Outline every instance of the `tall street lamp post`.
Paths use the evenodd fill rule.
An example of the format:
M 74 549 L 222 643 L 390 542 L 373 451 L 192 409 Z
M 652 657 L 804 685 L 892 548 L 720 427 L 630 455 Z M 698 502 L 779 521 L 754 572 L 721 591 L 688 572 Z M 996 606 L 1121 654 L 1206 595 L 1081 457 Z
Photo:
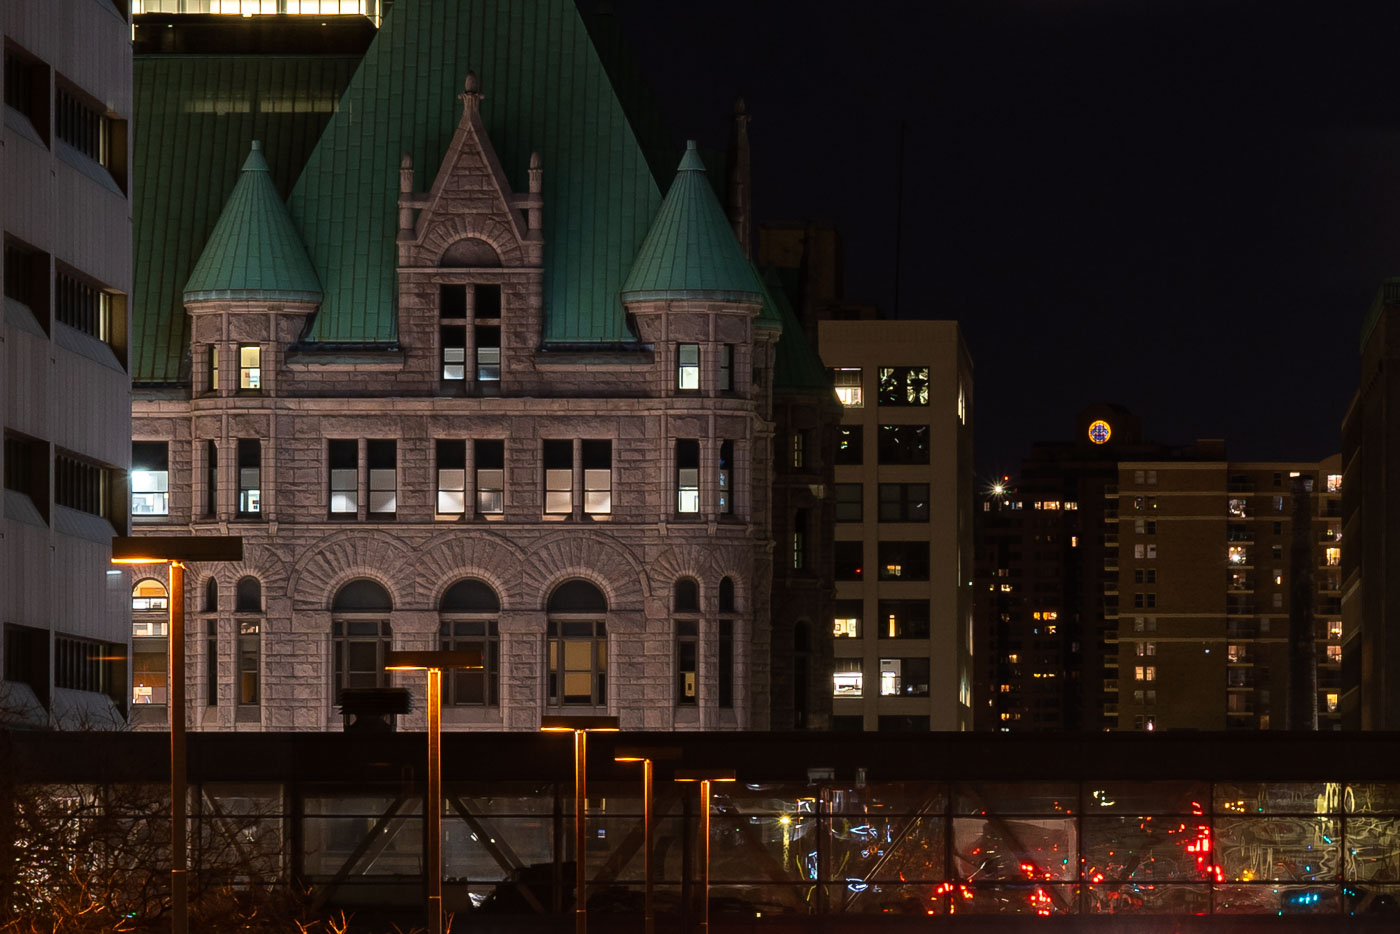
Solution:
M 589 731 L 616 732 L 620 729 L 618 717 L 599 715 L 577 715 L 572 716 L 547 716 L 542 718 L 540 730 L 546 732 L 572 732 L 574 736 L 575 806 L 575 847 L 576 879 L 575 934 L 587 934 L 586 893 L 586 798 L 586 736 Z
M 385 669 L 391 671 L 427 671 L 428 746 L 427 789 L 423 805 L 428 895 L 428 934 L 443 934 L 441 829 L 442 811 L 440 740 L 441 734 L 441 677 L 444 669 L 483 669 L 483 660 L 480 651 L 389 651 L 385 653 Z
M 653 884 L 653 865 L 652 861 L 653 841 L 652 835 L 653 829 L 652 813 L 653 805 L 653 765 L 656 760 L 680 758 L 680 748 L 660 747 L 656 748 L 620 748 L 615 751 L 614 761 L 624 763 L 641 762 L 643 766 L 643 860 L 645 887 L 644 892 L 644 934 L 654 934 Z
M 168 705 L 170 733 L 171 855 L 171 934 L 188 934 L 188 845 L 186 821 L 187 771 L 185 710 L 185 614 L 184 581 L 185 561 L 202 562 L 242 561 L 243 545 L 241 536 L 165 536 L 135 537 L 119 536 L 112 539 L 112 564 L 166 564 L 169 569 L 169 674 Z
M 677 782 L 698 782 L 700 786 L 700 821 L 699 836 L 702 848 L 701 859 L 701 897 L 700 920 L 698 927 L 699 934 L 708 934 L 709 910 L 710 807 L 711 803 L 711 782 L 735 782 L 734 770 L 677 770 L 674 777 Z

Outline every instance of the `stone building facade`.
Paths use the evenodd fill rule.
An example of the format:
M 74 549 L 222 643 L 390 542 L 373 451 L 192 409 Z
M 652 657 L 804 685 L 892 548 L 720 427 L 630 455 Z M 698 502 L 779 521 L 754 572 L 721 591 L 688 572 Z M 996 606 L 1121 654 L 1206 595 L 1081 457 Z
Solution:
M 443 721 L 449 728 L 532 730 L 549 711 L 616 713 L 625 729 L 761 729 L 769 727 L 772 403 L 775 346 L 782 328 L 691 150 L 650 223 L 616 303 L 634 337 L 619 341 L 550 340 L 550 250 L 545 217 L 570 205 L 551 201 L 550 166 L 536 155 L 511 171 L 528 183 L 514 191 L 481 116 L 482 89 L 469 74 L 454 131 L 438 161 L 400 161 L 397 199 L 377 209 L 394 213 L 393 318 L 387 339 L 327 340 L 328 316 L 361 314 L 344 302 L 333 309 L 324 283 L 337 261 L 308 251 L 258 149 L 253 150 L 183 292 L 190 323 L 188 385 L 138 390 L 132 425 L 137 469 L 162 472 L 170 494 L 163 514 L 137 515 L 136 533 L 241 534 L 246 546 L 241 565 L 191 566 L 188 576 L 191 726 L 206 729 L 338 729 L 342 688 L 400 683 L 421 694 L 421 678 L 383 672 L 386 649 L 480 648 L 485 670 L 450 674 Z M 140 671 L 158 681 L 160 643 L 137 640 L 137 726 L 165 723 L 163 705 L 140 702 Z M 160 567 L 138 568 L 131 580 L 164 583 Z

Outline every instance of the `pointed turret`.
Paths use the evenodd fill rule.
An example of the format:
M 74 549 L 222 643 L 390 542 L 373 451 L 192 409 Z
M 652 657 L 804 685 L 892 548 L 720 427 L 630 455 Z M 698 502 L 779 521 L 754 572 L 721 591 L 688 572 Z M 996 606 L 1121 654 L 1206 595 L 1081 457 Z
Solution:
M 697 300 L 760 303 L 762 289 L 708 180 L 695 141 L 689 141 L 676 175 L 620 292 L 623 302 L 667 300 Z
M 301 238 L 282 199 L 278 195 L 258 141 L 253 141 L 239 178 L 184 288 L 185 302 L 217 300 L 262 300 L 319 302 L 323 293 Z

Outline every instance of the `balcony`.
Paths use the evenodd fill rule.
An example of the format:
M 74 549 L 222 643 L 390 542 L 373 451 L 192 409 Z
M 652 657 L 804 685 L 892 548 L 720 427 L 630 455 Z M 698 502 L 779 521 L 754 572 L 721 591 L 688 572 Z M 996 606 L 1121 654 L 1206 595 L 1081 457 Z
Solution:
M 1251 616 L 1257 614 L 1256 605 L 1253 600 L 1229 598 L 1226 604 L 1226 612 L 1227 616 Z
M 1242 478 L 1231 478 L 1227 484 L 1227 492 L 1232 493 L 1253 493 L 1255 490 L 1255 485 L 1252 481 Z
M 1231 525 L 1228 530 L 1227 537 L 1227 541 L 1232 544 L 1252 544 L 1255 540 L 1255 535 L 1253 529 L 1247 526 L 1241 525 Z
M 1232 639 L 1248 639 L 1257 638 L 1259 633 L 1258 622 L 1247 619 L 1233 619 L 1227 621 L 1227 636 Z

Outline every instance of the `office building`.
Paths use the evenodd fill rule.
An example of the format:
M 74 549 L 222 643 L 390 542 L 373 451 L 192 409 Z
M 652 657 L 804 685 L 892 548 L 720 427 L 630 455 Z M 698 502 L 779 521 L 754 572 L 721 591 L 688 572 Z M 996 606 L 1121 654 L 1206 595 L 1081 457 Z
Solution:
M 836 582 L 832 724 L 835 729 L 910 731 L 971 729 L 972 655 L 972 364 L 955 321 L 818 321 L 820 354 L 831 372 L 844 411 L 835 454 L 835 539 L 833 551 Z
M 0 323 L 0 398 L 4 508 L 0 521 L 0 553 L 5 583 L 0 589 L 1 662 L 0 719 L 37 727 L 108 727 L 123 722 L 127 696 L 128 597 L 110 563 L 112 536 L 127 532 L 127 468 L 129 456 L 128 299 L 131 289 L 130 123 L 132 114 L 132 64 L 127 4 L 118 0 L 11 0 L 0 6 L 0 34 L 3 38 L 3 171 L 0 224 L 3 235 L 3 319 Z

